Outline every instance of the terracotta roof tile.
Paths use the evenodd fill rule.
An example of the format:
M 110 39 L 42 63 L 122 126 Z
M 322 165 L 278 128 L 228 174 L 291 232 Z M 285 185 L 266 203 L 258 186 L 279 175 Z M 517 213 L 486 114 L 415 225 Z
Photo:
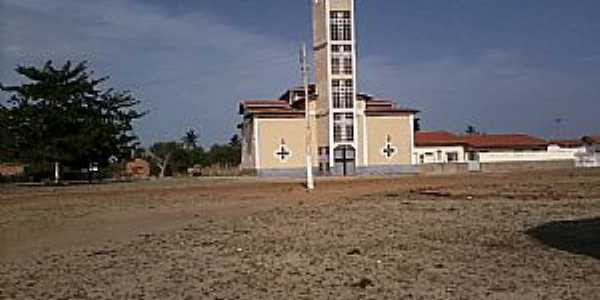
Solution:
M 456 135 L 452 133 L 444 131 L 436 131 L 432 132 L 417 132 L 415 135 L 415 144 L 418 146 L 441 146 L 462 145 L 466 145 L 473 148 L 530 148 L 537 148 L 546 147 L 548 143 L 545 140 L 523 134 L 491 134 L 469 135 Z
M 415 144 L 418 146 L 442 146 L 461 145 L 465 143 L 460 137 L 456 135 L 446 131 L 433 131 L 429 132 L 415 132 Z
M 519 148 L 540 147 L 544 147 L 548 144 L 545 140 L 523 134 L 479 134 L 477 135 L 464 135 L 460 137 L 470 146 L 476 148 Z

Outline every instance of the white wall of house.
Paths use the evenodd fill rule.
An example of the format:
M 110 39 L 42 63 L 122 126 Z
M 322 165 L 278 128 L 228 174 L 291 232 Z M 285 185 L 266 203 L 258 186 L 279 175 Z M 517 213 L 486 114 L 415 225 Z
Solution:
M 576 167 L 600 167 L 600 144 L 596 144 L 594 145 L 588 145 L 583 147 L 585 151 L 575 154 L 576 158 Z
M 567 151 L 505 151 L 501 152 L 479 152 L 479 162 L 483 163 L 506 162 L 531 161 L 541 161 L 564 160 L 575 160 L 575 152 Z
M 427 147 L 423 147 L 415 146 L 413 152 L 413 162 L 416 164 L 443 163 L 458 163 L 465 162 L 465 152 L 463 146 L 447 146 Z

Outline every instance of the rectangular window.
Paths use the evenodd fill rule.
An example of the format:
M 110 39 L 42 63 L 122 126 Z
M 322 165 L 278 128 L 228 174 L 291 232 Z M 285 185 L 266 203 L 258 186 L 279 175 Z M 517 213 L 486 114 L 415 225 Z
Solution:
M 447 157 L 447 161 L 450 162 L 454 162 L 458 161 L 458 152 L 450 152 L 446 153 Z
M 341 74 L 342 70 L 342 68 L 341 61 L 339 57 L 332 57 L 332 74 L 336 74 L 337 75 Z
M 331 39 L 334 41 L 351 41 L 352 37 L 351 15 L 350 11 L 331 11 L 330 16 L 330 21 Z
M 354 101 L 354 93 L 353 80 L 349 79 L 344 80 L 332 80 L 332 87 L 333 107 L 336 109 L 352 109 Z
M 353 75 L 352 45 L 350 45 L 332 45 L 332 73 L 335 75 Z
M 354 121 L 352 113 L 334 113 L 334 141 L 339 143 L 340 142 L 353 142 L 354 126 Z

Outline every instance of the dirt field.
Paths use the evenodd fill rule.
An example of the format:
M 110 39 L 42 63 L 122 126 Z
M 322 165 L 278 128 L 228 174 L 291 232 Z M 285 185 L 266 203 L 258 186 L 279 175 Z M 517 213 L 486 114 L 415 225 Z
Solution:
M 406 177 L 320 180 L 314 193 L 306 193 L 299 182 L 250 179 L 184 179 L 122 184 L 53 188 L 34 188 L 0 187 L 0 299 L 600 299 L 600 170 L 477 175 L 450 177 Z

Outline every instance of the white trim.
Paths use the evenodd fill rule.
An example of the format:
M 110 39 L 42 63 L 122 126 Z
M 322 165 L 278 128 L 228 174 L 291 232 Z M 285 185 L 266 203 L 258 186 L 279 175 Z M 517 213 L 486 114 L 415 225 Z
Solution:
M 331 61 L 332 57 L 331 52 L 331 21 L 330 23 L 331 5 L 330 0 L 326 0 L 325 4 L 325 14 L 326 36 L 326 46 L 325 46 L 327 57 L 326 67 L 327 69 L 327 78 L 326 78 L 328 89 L 328 93 L 327 98 L 329 109 L 328 114 L 329 120 L 328 124 L 329 128 L 329 140 L 328 145 L 330 149 L 329 152 L 329 160 L 330 168 L 334 168 L 334 137 L 333 130 L 334 126 L 333 119 L 333 112 L 332 89 L 332 78 Z
M 255 167 L 257 170 L 260 169 L 260 157 L 259 140 L 258 121 L 258 119 L 254 118 L 253 119 L 253 129 L 255 154 Z
M 363 153 L 364 159 L 364 166 L 368 166 L 368 145 L 367 118 L 366 114 L 362 113 L 363 119 L 363 149 L 364 155 Z
M 414 114 L 412 114 L 409 116 L 410 124 L 410 146 L 411 160 L 411 164 L 416 164 L 416 160 L 413 154 L 412 156 L 413 151 L 414 153 L 415 143 L 415 134 L 414 129 L 415 123 L 415 118 Z

